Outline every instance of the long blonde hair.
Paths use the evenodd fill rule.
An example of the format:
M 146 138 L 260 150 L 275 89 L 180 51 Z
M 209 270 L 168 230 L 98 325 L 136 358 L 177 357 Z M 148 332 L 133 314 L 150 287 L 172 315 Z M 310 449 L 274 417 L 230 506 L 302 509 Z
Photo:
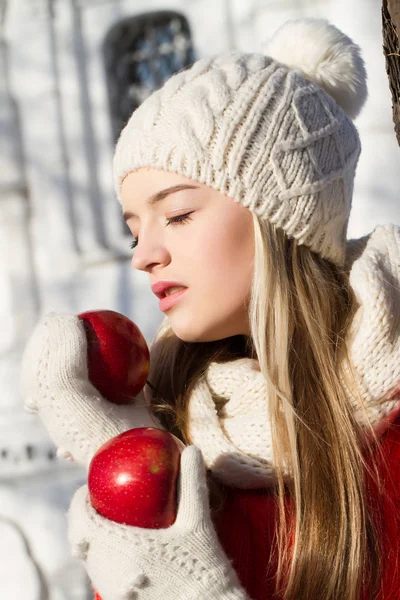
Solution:
M 343 388 L 343 382 L 359 397 L 348 354 L 348 331 L 358 305 L 349 282 L 349 273 L 286 236 L 285 232 L 260 219 L 253 213 L 255 244 L 254 274 L 248 308 L 251 336 L 239 335 L 207 343 L 182 342 L 169 327 L 151 346 L 151 362 L 148 381 L 153 389 L 151 410 L 170 431 L 187 443 L 191 443 L 188 432 L 187 401 L 198 380 L 212 361 L 223 362 L 245 356 L 257 359 L 266 381 L 277 477 L 276 492 L 279 509 L 275 550 L 278 556 L 277 591 L 286 600 L 322 599 L 327 600 L 358 600 L 366 581 L 370 590 L 377 590 L 380 572 L 380 551 L 377 533 L 366 502 L 365 477 L 366 462 L 362 449 L 363 436 Z M 284 501 L 287 496 L 294 500 L 292 518 L 287 517 Z M 282 475 L 286 469 L 290 477 Z

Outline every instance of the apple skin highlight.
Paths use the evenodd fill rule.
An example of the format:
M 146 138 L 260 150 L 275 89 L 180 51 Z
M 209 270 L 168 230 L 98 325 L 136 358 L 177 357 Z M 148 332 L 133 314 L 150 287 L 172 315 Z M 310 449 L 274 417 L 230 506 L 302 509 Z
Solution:
M 173 524 L 176 518 L 177 504 L 177 481 L 179 473 L 180 457 L 185 445 L 171 433 L 160 429 L 146 427 L 127 430 L 103 444 L 94 455 L 89 466 L 88 486 L 91 503 L 97 512 L 108 519 L 123 524 L 146 528 L 166 528 Z

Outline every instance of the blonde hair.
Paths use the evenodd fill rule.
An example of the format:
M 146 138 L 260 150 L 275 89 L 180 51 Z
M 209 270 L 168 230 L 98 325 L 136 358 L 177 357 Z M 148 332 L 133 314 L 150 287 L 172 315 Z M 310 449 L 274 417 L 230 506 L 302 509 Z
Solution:
M 357 301 L 350 285 L 348 272 L 287 237 L 284 231 L 262 221 L 253 213 L 255 244 L 254 273 L 249 304 L 250 337 L 241 335 L 206 343 L 182 342 L 168 326 L 152 345 L 148 382 L 152 389 L 151 410 L 170 431 L 187 443 L 191 443 L 188 431 L 187 402 L 198 380 L 212 361 L 223 362 L 241 357 L 256 357 L 266 381 L 277 477 L 275 489 L 279 506 L 275 551 L 278 556 L 277 591 L 286 600 L 304 600 L 312 598 L 358 600 L 364 585 L 368 582 L 368 589 L 377 590 L 380 573 L 380 555 L 379 538 L 366 501 L 365 469 L 370 469 L 363 454 L 362 442 L 364 438 L 343 388 L 343 382 L 360 399 L 348 354 L 348 331 L 357 307 Z M 218 485 L 208 472 L 211 497 L 218 498 Z M 288 518 L 284 500 L 287 495 L 294 501 L 292 515 Z M 284 478 L 285 469 L 290 476 Z

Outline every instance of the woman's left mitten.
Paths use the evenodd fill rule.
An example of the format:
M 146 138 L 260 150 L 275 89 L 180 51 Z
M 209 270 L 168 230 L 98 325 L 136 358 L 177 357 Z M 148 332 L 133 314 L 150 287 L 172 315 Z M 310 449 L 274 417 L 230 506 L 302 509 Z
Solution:
M 177 491 L 178 508 L 176 519 L 172 526 L 162 529 L 148 529 L 115 523 L 101 516 L 91 505 L 87 485 L 78 489 L 73 497 L 68 514 L 68 534 L 73 555 L 83 561 L 92 584 L 103 600 L 245 600 L 249 599 L 219 541 L 211 519 L 205 466 L 200 449 L 193 445 L 185 448 L 181 455 L 181 460 Z

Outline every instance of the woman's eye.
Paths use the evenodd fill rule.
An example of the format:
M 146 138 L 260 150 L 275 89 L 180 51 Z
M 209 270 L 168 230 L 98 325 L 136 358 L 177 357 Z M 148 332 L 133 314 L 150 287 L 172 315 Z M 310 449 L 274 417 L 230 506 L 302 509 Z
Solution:
M 183 214 L 178 216 L 167 219 L 168 223 L 167 221 L 166 227 L 167 226 L 172 223 L 179 224 L 183 224 L 187 222 L 192 220 L 192 217 L 190 215 L 195 211 L 191 211 L 193 212 Z M 130 249 L 135 249 L 137 245 L 138 241 L 138 238 L 134 238 L 130 245 Z

